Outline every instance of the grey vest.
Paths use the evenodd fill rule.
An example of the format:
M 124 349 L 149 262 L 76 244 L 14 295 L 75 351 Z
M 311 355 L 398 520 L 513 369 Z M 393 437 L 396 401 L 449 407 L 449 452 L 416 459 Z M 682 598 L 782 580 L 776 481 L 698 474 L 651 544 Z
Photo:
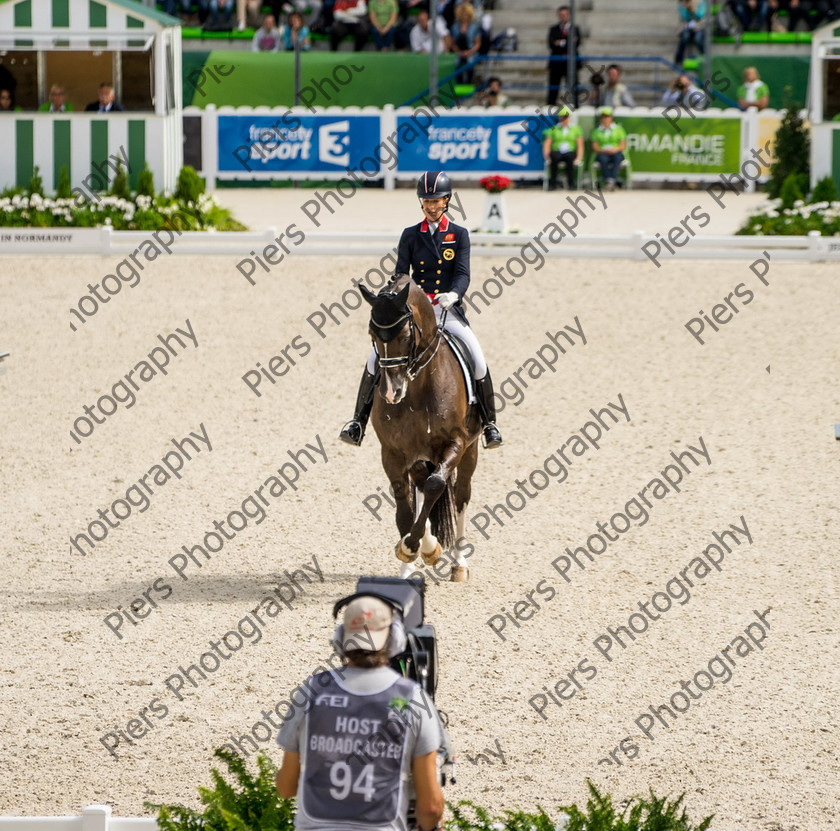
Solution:
M 314 676 L 312 688 L 320 691 L 305 718 L 302 751 L 302 786 L 299 810 L 316 824 L 328 825 L 337 821 L 366 826 L 404 827 L 408 799 L 407 780 L 411 760 L 406 758 L 412 714 L 408 707 L 416 688 L 416 682 L 401 677 L 383 692 L 366 695 L 353 694 L 342 688 L 330 672 Z

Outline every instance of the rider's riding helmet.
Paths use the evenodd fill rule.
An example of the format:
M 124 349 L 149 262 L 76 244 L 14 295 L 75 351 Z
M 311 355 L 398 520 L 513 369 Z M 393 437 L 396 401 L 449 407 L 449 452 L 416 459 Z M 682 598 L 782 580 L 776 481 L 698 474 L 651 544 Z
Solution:
M 446 173 L 437 171 L 430 171 L 423 174 L 418 181 L 417 188 L 417 195 L 419 199 L 432 199 L 444 197 L 448 200 L 452 194 L 452 188 L 450 180 Z

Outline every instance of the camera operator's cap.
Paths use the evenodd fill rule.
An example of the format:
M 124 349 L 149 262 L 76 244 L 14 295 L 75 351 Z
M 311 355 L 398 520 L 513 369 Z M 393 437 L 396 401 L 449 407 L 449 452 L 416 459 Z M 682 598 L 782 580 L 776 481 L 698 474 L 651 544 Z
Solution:
M 354 599 L 344 610 L 344 621 L 343 647 L 345 651 L 357 649 L 372 652 L 378 651 L 385 647 L 393 620 L 393 609 L 387 604 L 378 598 L 370 596 L 364 596 Z
M 613 116 L 613 111 L 612 107 L 605 106 L 600 109 L 599 116 Z

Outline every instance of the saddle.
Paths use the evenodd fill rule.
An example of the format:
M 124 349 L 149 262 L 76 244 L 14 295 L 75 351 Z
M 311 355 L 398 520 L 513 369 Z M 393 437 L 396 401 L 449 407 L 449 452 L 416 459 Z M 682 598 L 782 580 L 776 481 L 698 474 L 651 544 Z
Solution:
M 467 400 L 469 405 L 476 403 L 475 382 L 475 368 L 471 353 L 464 341 L 452 333 L 444 330 L 442 330 L 441 334 L 452 350 L 460 366 L 465 384 L 467 395 Z

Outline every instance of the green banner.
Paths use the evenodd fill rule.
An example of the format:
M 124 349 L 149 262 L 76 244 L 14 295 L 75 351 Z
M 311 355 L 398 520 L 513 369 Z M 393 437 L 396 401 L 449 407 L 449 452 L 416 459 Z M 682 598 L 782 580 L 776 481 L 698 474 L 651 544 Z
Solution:
M 661 115 L 637 117 L 621 117 L 618 121 L 627 133 L 627 150 L 634 173 L 703 174 L 734 173 L 740 171 L 741 159 L 741 122 L 739 118 L 681 118 L 678 124 L 679 131 Z
M 776 56 L 752 55 L 714 55 L 712 59 L 711 88 L 721 93 L 733 102 L 737 102 L 737 91 L 742 82 L 742 75 L 745 68 L 751 66 L 756 68 L 762 81 L 768 85 L 769 93 L 769 109 L 785 109 L 792 104 L 799 107 L 805 107 L 807 99 L 810 65 L 810 55 Z M 698 62 L 697 76 L 702 80 L 704 76 L 702 56 Z M 729 102 L 716 99 L 713 106 L 720 108 L 732 106 Z
M 301 55 L 301 105 L 310 107 L 403 105 L 427 90 L 429 77 L 428 54 L 309 51 Z M 294 104 L 294 53 L 261 53 L 215 50 L 211 52 L 183 52 L 183 106 L 282 106 L 289 107 Z M 455 70 L 456 55 L 441 55 L 439 61 L 439 78 L 445 78 Z M 451 83 L 441 85 L 441 106 L 451 106 Z

